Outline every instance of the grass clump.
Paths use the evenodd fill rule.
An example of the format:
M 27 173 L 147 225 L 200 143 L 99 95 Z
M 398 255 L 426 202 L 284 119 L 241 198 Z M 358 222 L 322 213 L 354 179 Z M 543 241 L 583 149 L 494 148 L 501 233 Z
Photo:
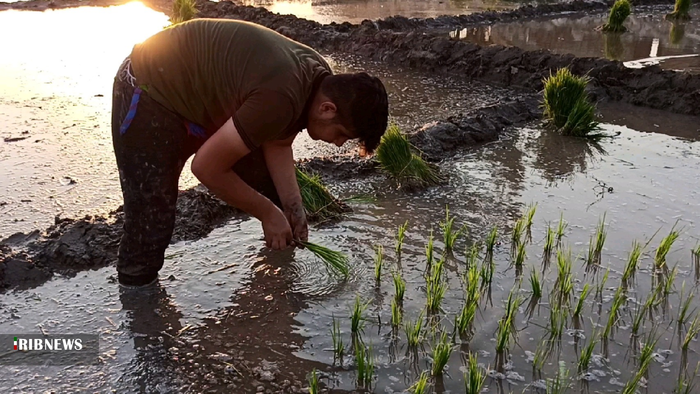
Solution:
M 595 334 L 591 338 L 589 342 L 583 349 L 579 358 L 578 363 L 578 373 L 584 373 L 588 370 L 591 358 L 592 358 L 593 352 L 596 345 L 597 341 Z
M 478 394 L 482 392 L 486 377 L 486 376 L 480 369 L 478 365 L 478 360 L 476 354 L 469 353 L 467 363 L 467 370 L 468 372 L 464 374 L 465 390 L 466 394 Z
M 413 394 L 427 394 L 430 386 L 429 378 L 429 374 L 425 371 L 423 371 L 420 376 L 418 380 L 407 390 Z
M 185 22 L 194 18 L 194 17 L 198 12 L 195 0 L 177 0 L 173 1 L 172 14 L 169 20 L 174 24 Z
M 346 211 L 346 207 L 328 191 L 327 187 L 322 182 L 318 175 L 311 175 L 296 167 L 296 177 L 305 211 L 308 218 L 313 221 L 325 221 L 339 218 Z
M 355 356 L 357 368 L 357 386 L 367 389 L 370 389 L 374 373 L 374 360 L 372 356 L 372 347 L 366 348 L 364 345 L 360 344 L 355 347 Z
M 555 75 L 551 75 L 543 81 L 544 85 L 544 115 L 561 134 L 580 137 L 597 138 L 604 136 L 598 132 L 599 128 L 595 114 L 596 108 L 590 101 L 585 90 L 590 78 L 586 76 L 580 77 L 572 74 L 568 68 L 563 68 L 558 70 Z
M 606 32 L 617 33 L 625 32 L 627 30 L 623 24 L 627 18 L 631 13 L 631 3 L 627 0 L 616 0 L 616 1 L 611 8 L 607 23 L 603 26 L 602 30 Z
M 454 224 L 454 217 L 451 218 L 449 214 L 449 209 L 446 204 L 445 213 L 445 222 L 440 222 L 440 226 L 443 231 L 443 235 L 445 248 L 445 252 L 448 253 L 452 251 L 455 243 L 459 236 L 465 231 L 466 225 L 460 229 L 455 232 L 453 228 Z
M 620 309 L 623 305 L 626 299 L 623 287 L 619 287 L 614 296 L 610 311 L 609 310 L 608 319 L 601 336 L 603 345 L 604 354 L 608 357 L 608 342 L 609 338 L 614 332 L 614 328 L 617 324 L 620 317 Z
M 309 394 L 316 394 L 320 393 L 318 377 L 317 372 L 318 371 L 314 368 L 308 378 L 309 386 Z
M 396 247 L 396 253 L 400 255 L 406 231 L 408 227 L 408 220 L 406 220 L 403 224 L 398 227 L 396 239 L 397 240 Z
M 340 329 L 340 324 L 333 316 L 332 323 L 331 334 L 333 343 L 334 361 L 338 359 L 342 365 L 343 356 L 345 349 Z
M 676 0 L 675 2 L 674 11 L 671 13 L 666 15 L 666 19 L 680 21 L 686 21 L 691 19 L 690 14 L 689 16 L 689 11 L 691 7 L 691 0 Z
M 401 132 L 397 125 L 390 125 L 381 139 L 381 141 L 376 151 L 376 157 L 384 171 L 397 180 L 400 186 L 415 187 L 419 188 L 434 185 L 440 184 L 443 180 L 438 171 L 435 167 L 424 161 L 422 157 L 417 153 L 417 149 L 410 143 L 407 136 Z
M 405 331 L 408 344 L 409 348 L 416 349 L 421 343 L 423 338 L 422 334 L 423 328 L 423 314 L 421 313 L 415 322 L 407 321 L 404 326 Z
M 369 306 L 369 302 L 363 304 L 360 299 L 359 295 L 357 295 L 351 313 L 350 317 L 351 321 L 351 333 L 356 334 L 363 330 L 365 320 L 364 313 L 368 306 Z
M 452 352 L 452 347 L 448 338 L 447 333 L 443 332 L 440 336 L 438 341 L 433 348 L 433 352 L 432 356 L 433 360 L 431 371 L 432 376 L 439 376 L 443 374 L 443 371 L 449 360 L 450 356 Z
M 375 246 L 376 255 L 375 253 L 375 279 L 378 285 L 381 281 L 381 277 L 383 265 L 383 245 L 379 244 Z
M 309 242 L 297 240 L 294 241 L 301 245 L 311 252 L 317 257 L 322 260 L 328 269 L 333 273 L 342 276 L 343 278 L 347 278 L 349 274 L 349 259 L 344 253 L 332 250 L 323 246 Z
M 662 240 L 656 251 L 654 259 L 655 268 L 658 270 L 667 269 L 666 260 L 668 254 L 671 248 L 674 243 L 678 238 L 680 234 L 673 228 L 670 233 L 664 238 Z

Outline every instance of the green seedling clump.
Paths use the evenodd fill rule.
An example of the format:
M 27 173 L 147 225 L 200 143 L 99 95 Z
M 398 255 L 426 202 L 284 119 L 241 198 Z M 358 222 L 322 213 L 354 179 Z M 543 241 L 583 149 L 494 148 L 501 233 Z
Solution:
M 423 328 L 423 314 L 421 313 L 415 322 L 407 321 L 404 326 L 405 331 L 409 348 L 417 348 L 421 343 L 423 338 L 422 334 Z
M 589 248 L 588 257 L 587 262 L 589 266 L 593 265 L 600 266 L 602 259 L 602 252 L 607 236 L 607 232 L 605 226 L 605 213 L 597 226 L 595 235 L 591 237 Z
M 590 361 L 592 357 L 594 349 L 596 345 L 596 337 L 597 336 L 593 335 L 590 340 L 588 344 L 586 345 L 582 351 L 578 361 L 578 372 L 583 373 L 587 371 L 589 367 Z
M 485 260 L 486 260 L 490 263 L 492 262 L 494 253 L 494 249 L 497 242 L 498 234 L 498 230 L 497 226 L 494 226 L 489 233 L 486 239 L 486 256 Z M 698 253 L 700 256 L 700 245 L 698 248 L 699 252 Z
M 397 239 L 396 248 L 396 253 L 400 255 L 402 247 L 404 240 L 406 231 L 408 227 L 408 220 L 406 220 L 403 224 L 398 227 L 396 241 Z
M 192 19 L 198 12 L 196 5 L 195 0 L 176 0 L 173 2 L 172 13 L 170 20 L 174 24 L 182 23 Z
M 429 382 L 430 375 L 425 371 L 423 371 L 420 376 L 418 380 L 408 389 L 410 393 L 415 394 L 427 394 L 430 386 L 430 380 Z
M 472 334 L 473 323 L 478 309 L 478 298 L 476 302 L 466 302 L 461 311 L 460 314 L 455 317 L 455 328 L 460 337 L 464 337 Z
M 661 243 L 657 249 L 654 260 L 655 265 L 656 269 L 666 269 L 666 259 L 669 252 L 674 243 L 678 238 L 680 234 L 674 229 L 672 229 L 668 236 L 662 239 Z
M 367 348 L 362 344 L 360 344 L 355 347 L 355 356 L 357 368 L 357 382 L 358 386 L 367 389 L 371 388 L 371 386 L 374 374 L 374 360 L 372 356 L 372 347 Z
M 665 17 L 670 20 L 682 21 L 686 21 L 691 19 L 690 14 L 689 16 L 689 11 L 691 7 L 691 0 L 676 0 L 675 4 L 674 11 Z
M 308 378 L 309 386 L 309 394 L 319 394 L 320 392 L 318 378 L 317 374 L 317 370 L 314 368 Z
M 486 376 L 481 370 L 478 365 L 478 360 L 476 354 L 469 353 L 468 357 L 467 368 L 468 372 L 464 375 L 465 386 L 465 390 L 466 394 L 479 394 L 482 392 L 486 377 Z
M 447 333 L 443 332 L 440 336 L 439 341 L 435 345 L 433 349 L 433 356 L 432 354 L 433 362 L 431 372 L 432 376 L 439 376 L 443 374 L 444 367 L 446 366 L 449 359 L 452 351 L 452 347 L 449 341 Z
M 392 313 L 391 322 L 392 328 L 396 329 L 400 326 L 402 319 L 402 313 L 400 305 L 397 303 L 396 299 L 392 299 L 391 303 L 391 307 Z
M 397 271 L 392 273 L 392 275 L 395 291 L 395 299 L 398 304 L 401 305 L 403 301 L 406 286 L 406 282 L 402 277 L 400 272 Z
M 314 243 L 295 240 L 295 242 L 303 246 L 317 257 L 324 262 L 329 271 L 344 278 L 347 278 L 349 274 L 349 261 L 347 256 L 341 252 L 332 250 L 330 249 Z
M 413 188 L 420 188 L 442 183 L 443 179 L 440 175 L 436 167 L 428 163 L 417 153 L 417 149 L 410 143 L 407 136 L 401 132 L 397 125 L 390 125 L 381 139 L 381 141 L 376 151 L 376 158 L 385 172 L 398 181 L 400 185 Z
M 467 226 L 464 226 L 460 229 L 455 232 L 453 228 L 455 219 L 449 215 L 449 209 L 446 205 L 445 212 L 445 221 L 440 223 L 440 226 L 443 231 L 443 235 L 445 248 L 445 252 L 448 253 L 452 251 L 455 243 L 458 238 L 463 232 Z
M 342 365 L 343 356 L 345 349 L 340 329 L 340 324 L 333 316 L 332 323 L 331 334 L 333 343 L 334 361 L 338 359 Z
M 375 248 L 376 253 L 375 256 L 375 279 L 378 284 L 381 282 L 381 277 L 383 265 L 383 247 L 381 244 L 377 244 Z
M 624 32 L 627 30 L 623 24 L 627 18 L 631 13 L 631 3 L 627 0 L 616 0 L 611 9 L 609 16 L 608 21 L 603 27 L 603 31 L 608 32 L 615 33 L 619 33 Z
M 359 295 L 357 295 L 351 313 L 350 317 L 351 321 L 351 333 L 356 334 L 363 330 L 365 320 L 364 313 L 370 303 L 363 304 L 360 299 Z
M 318 175 L 311 175 L 296 167 L 296 174 L 303 205 L 308 219 L 314 221 L 325 221 L 340 218 L 343 213 L 347 211 L 347 207 L 330 193 Z
M 589 80 L 588 76 L 581 77 L 573 75 L 567 67 L 558 70 L 555 75 L 551 75 L 543 81 L 544 85 L 544 115 L 561 134 L 579 137 L 599 138 L 604 136 L 598 132 L 599 128 L 595 113 L 595 106 L 591 103 L 585 90 Z

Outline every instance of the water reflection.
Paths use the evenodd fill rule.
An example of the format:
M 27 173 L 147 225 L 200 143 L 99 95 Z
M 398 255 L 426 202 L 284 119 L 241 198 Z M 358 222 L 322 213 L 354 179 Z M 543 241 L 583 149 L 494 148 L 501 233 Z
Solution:
M 608 154 L 600 142 L 590 141 L 583 139 L 564 136 L 552 130 L 544 130 L 539 133 L 539 136 L 531 141 L 532 145 L 530 148 L 535 150 L 536 158 L 533 163 L 533 167 L 541 171 L 542 177 L 550 183 L 555 184 L 576 174 L 585 172 L 590 162 L 596 160 L 598 156 Z
M 517 46 L 527 50 L 548 49 L 555 53 L 564 54 L 570 53 L 580 57 L 605 57 L 612 60 L 629 61 L 649 58 L 670 59 L 661 62 L 661 66 L 673 69 L 683 68 L 700 73 L 700 57 L 675 59 L 680 56 L 700 53 L 700 10 L 692 10 L 694 20 L 684 24 L 671 23 L 664 20 L 662 14 L 644 15 L 631 15 L 625 23 L 628 32 L 621 34 L 604 34 L 595 28 L 605 23 L 606 15 L 580 16 L 542 20 L 537 20 L 481 26 L 452 31 L 449 36 L 455 39 L 463 39 L 483 45 L 492 45 Z

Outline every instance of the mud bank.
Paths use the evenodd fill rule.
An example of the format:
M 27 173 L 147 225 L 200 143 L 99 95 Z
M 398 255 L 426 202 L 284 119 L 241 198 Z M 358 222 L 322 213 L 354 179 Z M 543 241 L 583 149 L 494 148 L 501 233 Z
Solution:
M 0 289 L 35 287 L 48 280 L 55 274 L 71 276 L 82 270 L 95 269 L 115 264 L 119 242 L 122 236 L 123 216 L 120 208 L 103 217 L 88 216 L 78 219 L 56 218 L 55 224 L 42 232 L 36 231 L 27 234 L 18 233 L 0 241 Z M 172 242 L 200 239 L 205 236 L 215 228 L 241 212 L 213 197 L 201 187 L 180 192 L 177 205 L 178 212 Z

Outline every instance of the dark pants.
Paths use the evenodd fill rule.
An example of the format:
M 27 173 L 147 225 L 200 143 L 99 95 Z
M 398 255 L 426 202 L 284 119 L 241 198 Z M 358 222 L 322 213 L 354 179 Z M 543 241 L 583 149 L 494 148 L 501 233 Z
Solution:
M 189 133 L 184 120 L 149 97 L 145 91 L 141 92 L 133 119 L 126 130 L 120 130 L 132 103 L 135 87 L 116 78 L 113 89 L 112 136 L 124 202 L 124 232 L 119 248 L 117 268 L 120 283 L 128 285 L 139 285 L 149 283 L 155 279 L 164 262 L 164 253 L 170 242 L 174 228 L 179 177 L 185 163 L 206 140 Z M 278 196 L 263 157 L 262 150 L 258 149 L 237 162 L 233 169 L 248 184 L 273 201 L 276 205 L 281 206 Z

